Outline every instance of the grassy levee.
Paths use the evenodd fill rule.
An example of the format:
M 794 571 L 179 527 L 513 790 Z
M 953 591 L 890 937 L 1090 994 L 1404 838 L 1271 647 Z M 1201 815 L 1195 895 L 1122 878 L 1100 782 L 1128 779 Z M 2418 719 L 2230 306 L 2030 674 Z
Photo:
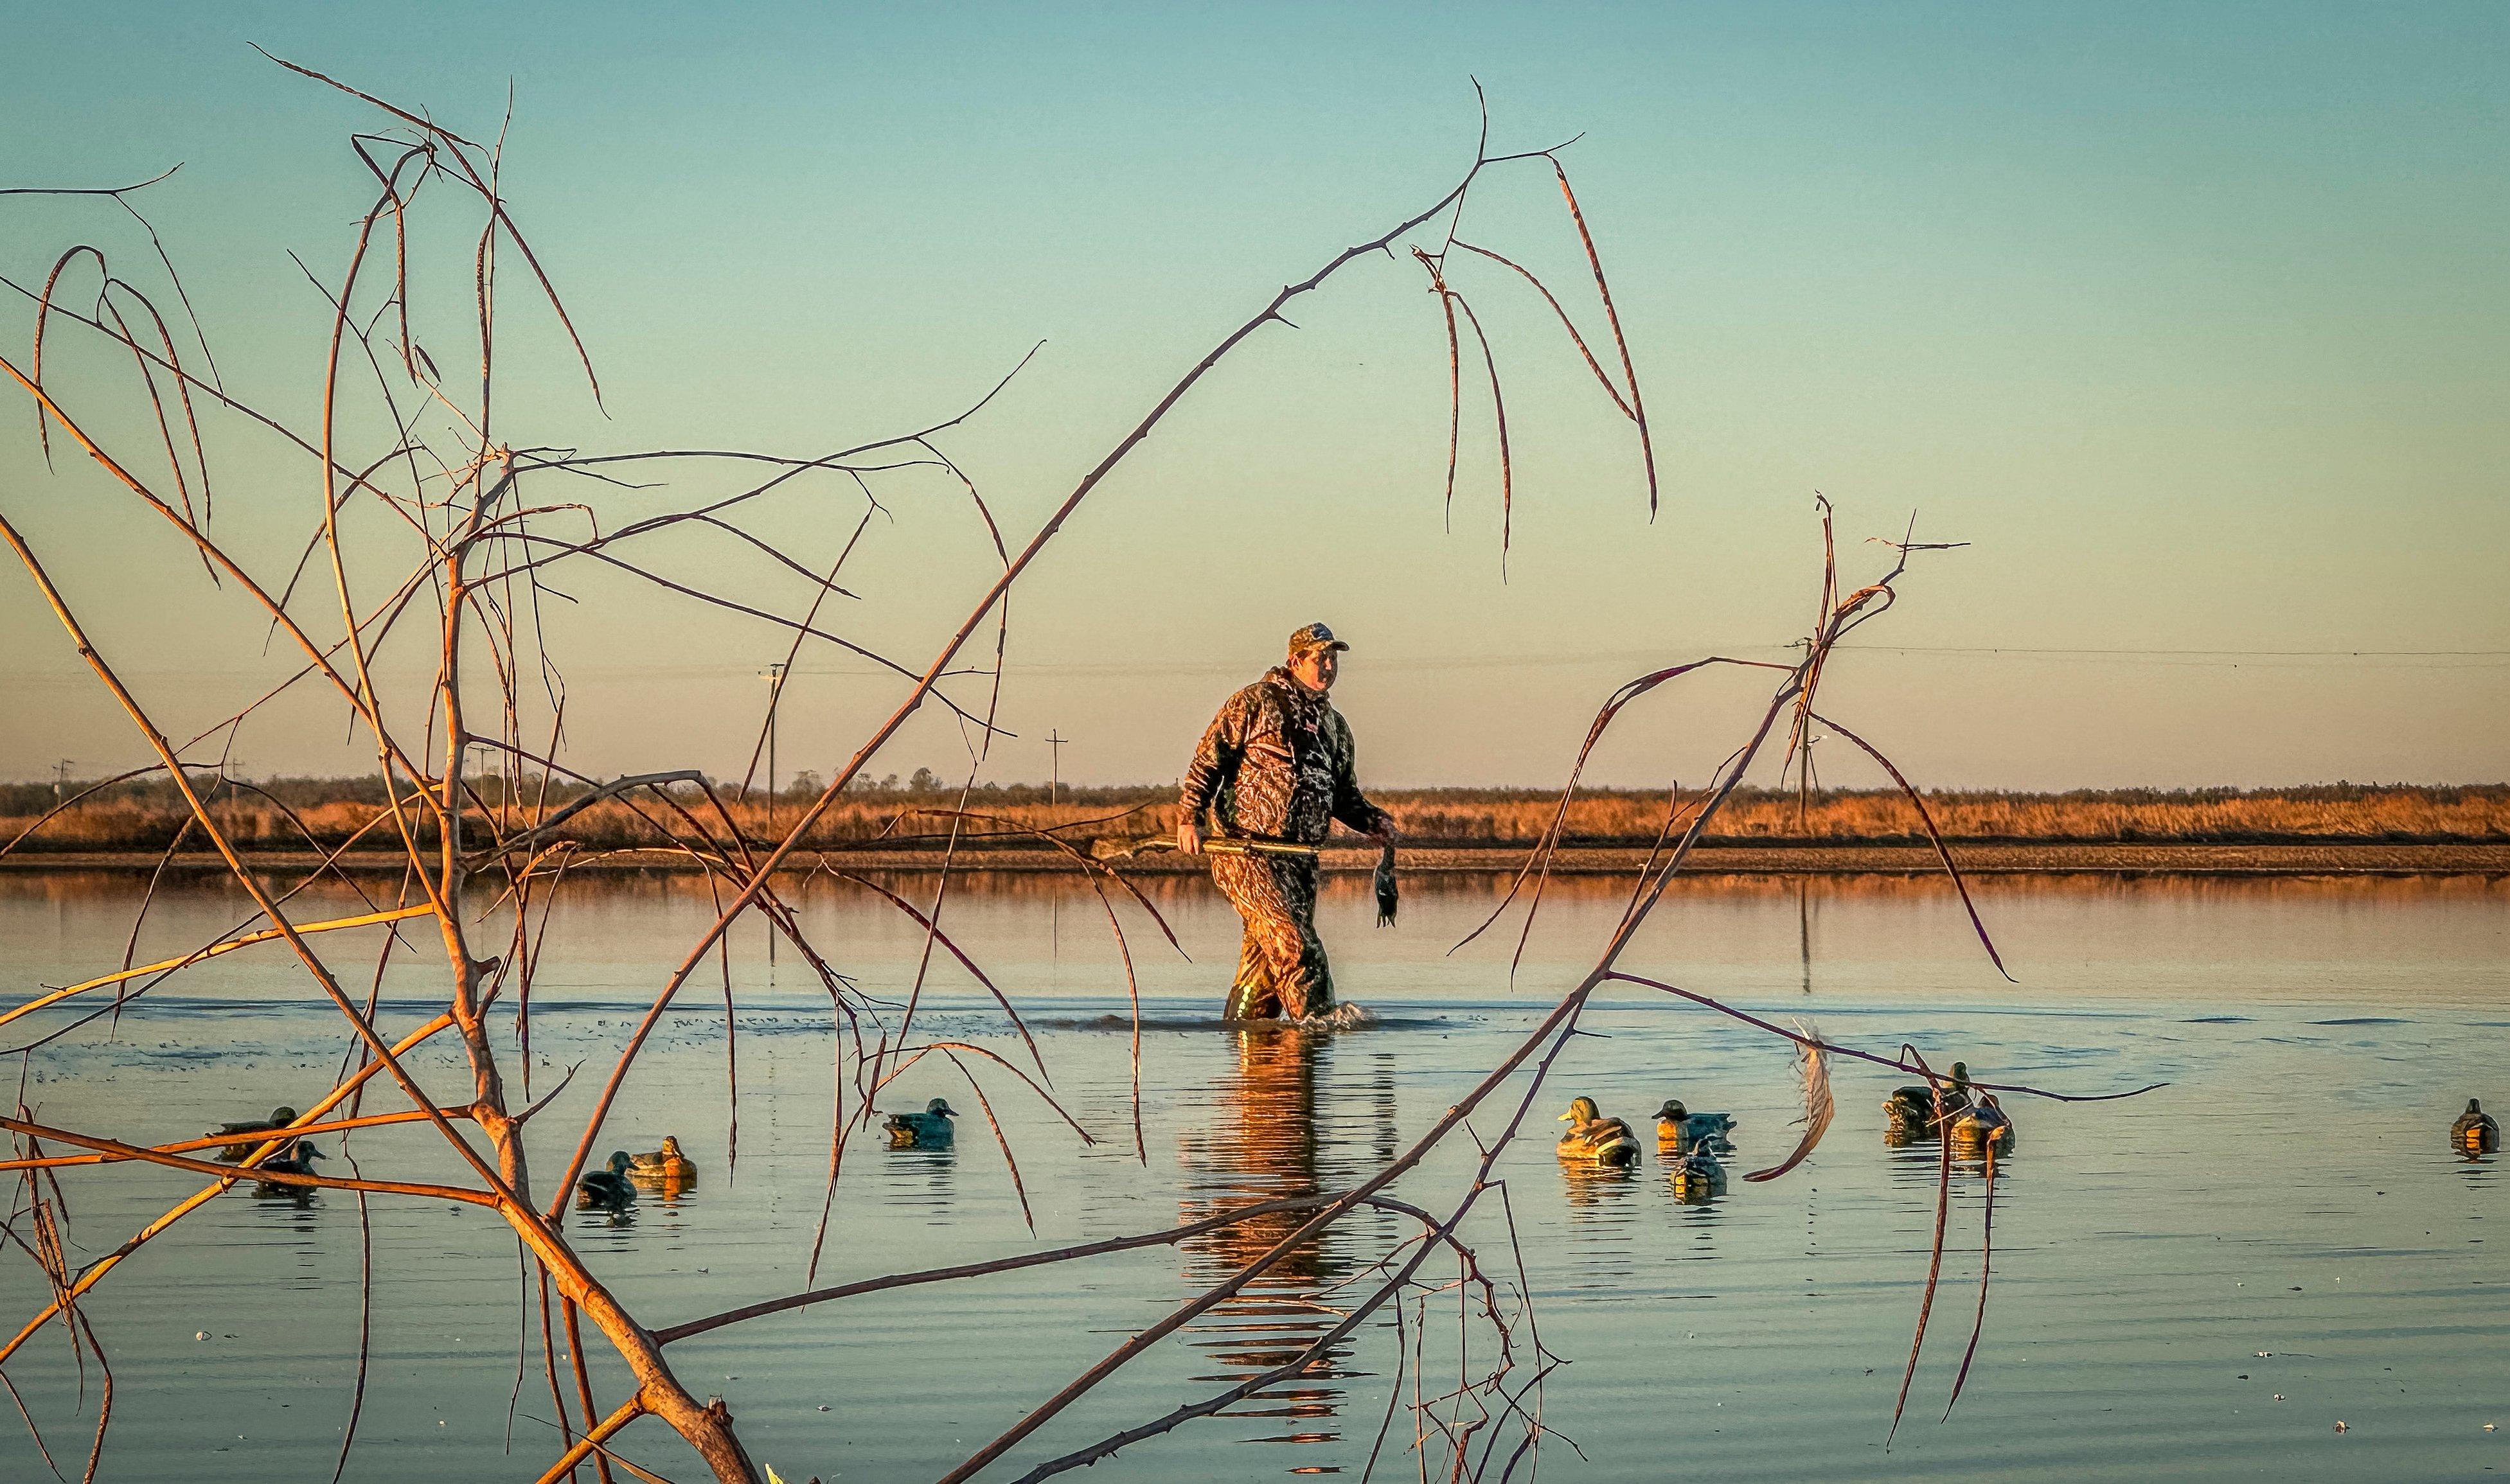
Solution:
M 2279 788 L 2078 790 L 2059 793 L 1955 790 L 1928 793 L 1926 801 L 1947 840 L 1969 843 L 2241 844 L 2439 844 L 2510 842 L 2510 784 L 2426 785 L 2339 783 Z M 1050 804 L 1042 785 L 984 785 L 970 795 L 963 827 L 962 849 L 1038 848 L 1031 831 L 1053 830 L 1072 842 L 1172 831 L 1178 813 L 1172 786 L 1069 788 Z M 375 780 L 267 780 L 245 788 L 215 782 L 211 810 L 231 838 L 247 851 L 332 850 L 360 832 L 378 849 L 397 849 L 391 826 L 368 830 L 385 805 Z M 1914 809 L 1895 791 L 1825 790 L 1801 803 L 1792 791 L 1744 789 L 1730 802 L 1708 845 L 1914 844 L 1923 840 Z M 1437 788 L 1378 791 L 1416 847 L 1525 847 L 1540 837 L 1557 808 L 1557 795 L 1540 790 Z M 143 780 L 112 785 L 63 811 L 15 846 L 14 854 L 164 852 L 187 816 L 171 783 Z M 815 849 L 932 846 L 949 834 L 957 789 L 866 785 L 843 798 L 816 823 L 802 844 Z M 1573 800 L 1564 827 L 1564 846 L 1642 846 L 1654 838 L 1666 815 L 1663 793 L 1599 789 Z M 591 850 L 628 850 L 662 843 L 656 824 L 679 822 L 651 794 L 599 802 L 565 820 L 558 832 Z M 754 841 L 779 837 L 809 796 L 790 788 L 777 800 L 719 787 L 742 830 Z M 52 783 L 0 784 L 0 843 L 18 838 L 56 802 Z M 531 808 L 509 809 L 498 779 L 477 785 L 482 803 L 510 829 L 534 817 Z M 546 813 L 583 794 L 581 786 L 520 789 L 519 803 Z M 694 786 L 673 790 L 690 813 L 711 820 L 711 809 Z M 484 817 L 465 833 L 489 838 Z

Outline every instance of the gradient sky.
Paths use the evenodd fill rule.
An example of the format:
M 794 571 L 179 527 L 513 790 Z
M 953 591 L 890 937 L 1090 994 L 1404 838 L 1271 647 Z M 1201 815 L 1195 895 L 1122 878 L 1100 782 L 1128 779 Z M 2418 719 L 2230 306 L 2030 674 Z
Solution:
M 1537 302 L 1489 265 L 1456 270 L 1494 332 L 1518 459 L 1513 551 L 1502 582 L 1487 401 L 1471 400 L 1452 531 L 1441 514 L 1447 370 L 1438 309 L 1410 262 L 1362 262 L 1209 377 L 1073 522 L 1020 587 L 997 778 L 1043 779 L 1053 727 L 1068 780 L 1172 779 L 1212 707 L 1312 618 L 1351 639 L 1341 702 L 1375 783 L 1556 783 L 1597 702 L 1627 674 L 1711 651 L 1772 659 L 1806 627 L 1819 569 L 1813 492 L 1837 502 L 1846 577 L 1875 570 L 1883 532 L 1973 543 L 1921 562 L 1864 650 L 1833 666 L 1830 708 L 1931 785 L 2035 786 L 2501 780 L 2509 731 L 2510 8 L 2466 5 L 863 7 L 137 5 L 27 9 L 0 61 L 0 185 L 98 185 L 184 169 L 138 198 L 183 269 L 228 385 L 310 428 L 328 316 L 286 251 L 336 281 L 370 187 L 344 140 L 371 112 L 264 62 L 247 40 L 486 135 L 515 91 L 505 186 L 601 367 L 609 417 L 595 413 L 542 310 L 509 278 L 502 415 L 513 439 L 609 450 L 695 444 L 808 454 L 951 416 L 1043 339 L 1038 361 L 951 443 L 1018 541 L 1188 364 L 1282 285 L 1439 197 L 1471 156 L 1478 76 L 1502 150 L 1584 135 L 1566 157 L 1606 255 L 1655 424 L 1666 500 L 1649 523 L 1632 440 Z M 170 732 L 188 737 L 276 670 L 249 612 L 75 459 L 47 474 L 16 392 L 0 422 L 0 501 Z M 624 580 L 586 574 L 551 631 L 570 677 L 570 762 L 589 772 L 742 768 L 779 636 Z M 842 627 L 919 666 L 985 584 L 988 549 L 952 487 L 905 479 L 856 566 Z M 135 766 L 145 748 L 90 683 L 22 575 L 0 577 L 0 776 Z M 1740 739 L 1761 681 L 1740 675 L 1655 700 L 1603 758 L 1607 781 L 1696 780 Z M 259 573 L 284 572 L 320 506 L 306 462 L 238 434 L 216 449 L 221 529 Z M 1547 175 L 1521 169 L 1478 186 L 1467 234 L 1537 266 L 1595 333 L 1592 288 Z M 901 687 L 841 654 L 805 652 L 780 741 L 785 770 L 837 762 Z M 145 239 L 105 202 L 0 199 L 0 274 L 34 283 L 70 242 L 95 241 L 149 285 Z M 310 702 L 247 730 L 236 753 L 251 774 L 358 771 L 372 755 Z M 647 547 L 657 567 L 795 610 L 807 590 L 719 539 Z M 756 529 L 824 562 L 859 509 L 833 481 L 762 513 Z M 69 406 L 132 435 L 128 372 L 57 344 Z M 959 767 L 957 733 L 936 719 L 904 735 L 875 771 Z M 573 491 L 618 519 L 731 485 L 687 469 L 668 492 Z M 424 310 L 458 314 L 463 248 L 453 251 Z M 21 366 L 31 316 L 0 304 L 0 342 Z

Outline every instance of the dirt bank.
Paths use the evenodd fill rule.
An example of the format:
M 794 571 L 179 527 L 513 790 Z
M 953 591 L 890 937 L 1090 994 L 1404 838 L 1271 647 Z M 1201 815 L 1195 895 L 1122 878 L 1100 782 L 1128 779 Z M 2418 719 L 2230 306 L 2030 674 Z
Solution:
M 2510 875 L 2510 844 L 2161 844 L 2018 842 L 1958 845 L 1953 850 L 1963 870 L 1975 873 L 2265 875 L 2444 874 Z M 1925 874 L 1941 869 L 1930 849 L 1900 845 L 1821 844 L 1702 848 L 1692 856 L 1691 870 L 1699 874 Z M 1526 858 L 1521 847 L 1405 849 L 1398 859 L 1404 872 L 1514 872 Z M 161 856 L 152 852 L 50 852 L 0 856 L 0 870 L 154 870 Z M 811 870 L 822 863 L 853 870 L 914 870 L 937 868 L 944 858 L 935 850 L 862 850 L 798 853 L 788 860 L 788 870 Z M 1071 858 L 1046 850 L 963 850 L 955 859 L 959 869 L 1030 872 L 1071 871 Z M 617 851 L 580 856 L 570 871 L 694 870 L 687 856 L 658 851 Z M 1639 848 L 1565 849 L 1554 861 L 1554 873 L 1591 875 L 1632 871 L 1647 857 Z M 1122 862 L 1126 873 L 1170 874 L 1203 870 L 1201 861 L 1159 853 Z M 301 872 L 318 866 L 321 857 L 306 852 L 254 852 L 247 858 L 272 872 Z M 348 871 L 400 871 L 404 860 L 398 853 L 351 853 L 339 861 Z M 1375 863 L 1372 850 L 1327 849 L 1324 865 L 1332 871 L 1367 871 Z M 224 869 L 213 853 L 185 853 L 170 868 L 187 872 Z

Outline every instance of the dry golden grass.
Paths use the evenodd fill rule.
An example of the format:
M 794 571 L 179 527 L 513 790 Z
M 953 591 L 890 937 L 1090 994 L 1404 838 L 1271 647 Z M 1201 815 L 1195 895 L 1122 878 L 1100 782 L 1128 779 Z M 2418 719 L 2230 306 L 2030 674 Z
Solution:
M 1926 799 L 1946 836 L 1959 840 L 2119 842 L 2489 841 L 2510 840 L 2510 786 L 2335 785 L 2282 789 L 2128 790 L 2039 794 L 1992 791 L 1931 793 Z M 997 818 L 967 821 L 970 848 L 1036 843 L 1014 831 L 1055 829 L 1076 843 L 1097 836 L 1141 836 L 1174 829 L 1174 793 L 1164 788 L 1068 790 L 1062 803 L 1046 804 L 1041 788 L 979 789 L 969 809 Z M 211 806 L 222 828 L 248 850 L 334 849 L 376 818 L 382 804 L 369 780 L 296 780 L 266 785 L 272 797 L 227 793 Z M 1793 794 L 1744 790 L 1722 815 L 1713 842 L 1904 842 L 1921 838 L 1914 810 L 1896 793 L 1834 791 L 1816 795 L 1801 816 Z M 1532 790 L 1392 790 L 1378 794 L 1416 844 L 1520 847 L 1540 838 L 1557 799 Z M 18 847 L 18 851 L 156 852 L 172 842 L 186 813 L 166 785 L 127 784 L 66 811 Z M 819 848 L 858 847 L 884 841 L 929 845 L 948 832 L 956 793 L 876 789 L 847 798 L 820 818 L 803 843 Z M 1565 830 L 1569 844 L 1642 842 L 1654 837 L 1665 812 L 1662 795 L 1605 790 L 1578 798 Z M 561 833 L 596 850 L 657 844 L 660 833 L 624 801 L 605 801 L 567 820 Z M 0 841 L 24 831 L 50 803 L 50 787 L 20 784 L 0 789 Z M 803 805 L 798 798 L 780 800 L 772 826 L 763 797 L 730 806 L 752 840 L 780 837 Z M 682 791 L 694 814 L 708 817 L 695 790 Z M 365 838 L 386 847 L 389 824 Z M 659 819 L 667 813 L 649 800 L 640 807 Z

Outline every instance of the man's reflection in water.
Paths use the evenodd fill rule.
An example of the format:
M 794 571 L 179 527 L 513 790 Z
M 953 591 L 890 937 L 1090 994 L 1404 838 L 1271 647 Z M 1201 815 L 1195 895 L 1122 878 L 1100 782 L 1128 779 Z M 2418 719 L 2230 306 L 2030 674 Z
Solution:
M 1190 1223 L 1243 1205 L 1338 1187 L 1354 1179 L 1352 1155 L 1364 1160 L 1376 1149 L 1393 1147 L 1391 1057 L 1372 1056 L 1364 1085 L 1334 1087 L 1334 1097 L 1381 1127 L 1338 1131 L 1318 1116 L 1318 1074 L 1332 1054 L 1332 1035 L 1274 1025 L 1234 1030 L 1236 1068 L 1217 1085 L 1214 1105 L 1202 1130 L 1186 1134 L 1182 1152 L 1187 1186 L 1181 1220 Z M 1340 1319 L 1341 1293 L 1327 1291 L 1353 1273 L 1361 1251 L 1381 1251 L 1394 1228 L 1379 1214 L 1361 1210 L 1303 1242 L 1192 1327 L 1192 1344 L 1218 1364 L 1198 1382 L 1232 1384 L 1287 1363 Z M 1275 1419 L 1275 1429 L 1249 1441 L 1337 1443 L 1344 1382 L 1365 1374 L 1344 1368 L 1351 1346 L 1337 1344 L 1311 1362 L 1305 1374 L 1253 1395 L 1230 1410 L 1233 1415 Z M 1182 1243 L 1189 1281 L 1202 1287 L 1230 1277 L 1307 1222 L 1312 1209 L 1264 1214 Z M 1291 1469 L 1301 1473 L 1332 1470 L 1320 1465 Z

